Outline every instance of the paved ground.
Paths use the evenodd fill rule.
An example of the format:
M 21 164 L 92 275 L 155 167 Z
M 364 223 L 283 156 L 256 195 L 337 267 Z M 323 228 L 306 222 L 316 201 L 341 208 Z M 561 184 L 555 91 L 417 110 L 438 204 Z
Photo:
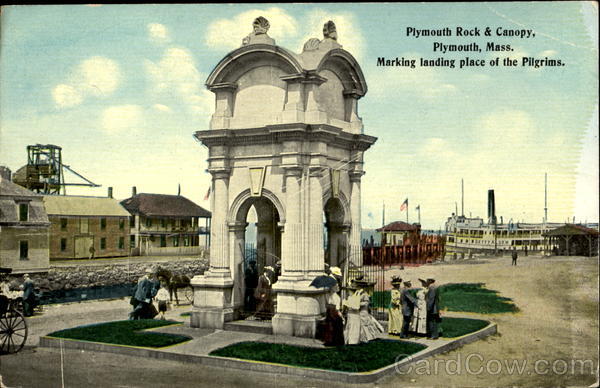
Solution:
M 400 272 L 403 278 L 416 281 L 418 277 L 435 277 L 439 283 L 456 282 L 486 282 L 487 286 L 514 300 L 521 310 L 517 313 L 497 314 L 492 317 L 471 314 L 474 318 L 493 319 L 498 325 L 499 334 L 448 353 L 436 356 L 404 373 L 388 377 L 371 386 L 386 387 L 415 386 L 590 386 L 597 380 L 598 354 L 598 258 L 519 258 L 519 266 L 511 267 L 509 257 L 493 260 L 480 260 L 475 264 L 464 263 L 408 268 Z M 30 335 L 26 349 L 19 353 L 0 357 L 0 374 L 7 387 L 96 387 L 171 387 L 187 386 L 226 387 L 322 387 L 340 387 L 348 385 L 332 382 L 313 381 L 288 376 L 268 375 L 256 372 L 229 370 L 207 366 L 84 351 L 44 349 L 35 347 L 40 336 L 55 330 L 84 324 L 125 318 L 130 309 L 127 299 L 48 306 L 42 315 L 29 319 Z M 186 306 L 169 312 L 173 318 L 190 308 Z

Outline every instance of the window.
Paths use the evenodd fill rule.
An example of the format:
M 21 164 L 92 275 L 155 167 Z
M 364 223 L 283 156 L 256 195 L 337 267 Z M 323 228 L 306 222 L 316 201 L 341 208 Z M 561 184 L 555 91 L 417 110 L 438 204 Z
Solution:
M 24 260 L 27 259 L 28 259 L 28 241 L 20 241 L 19 245 L 20 247 L 20 259 Z
M 160 247 L 166 247 L 166 237 L 165 235 L 161 235 L 160 238 Z
M 151 218 L 147 218 L 146 221 L 146 227 L 151 227 L 152 225 L 152 220 Z
M 125 220 L 126 219 L 120 218 L 119 221 L 119 228 L 120 230 L 124 230 Z
M 129 223 L 131 228 L 134 228 L 135 226 L 135 216 L 131 216 L 129 219 Z
M 100 223 L 102 231 L 103 230 L 107 229 L 106 228 L 106 222 L 107 224 L 106 218 L 101 218 Z
M 130 235 L 130 248 L 135 248 L 135 235 Z
M 190 245 L 189 236 L 184 236 L 183 239 L 184 246 L 188 246 Z
M 105 239 L 104 237 L 100 239 L 100 249 L 102 250 L 106 249 L 106 237 Z
M 118 249 L 124 249 L 124 237 L 119 237 L 118 245 Z
M 87 218 L 83 218 L 81 219 L 80 220 L 80 233 L 88 233 L 89 227 L 89 221 Z
M 23 203 L 19 204 L 19 221 L 28 221 L 29 205 L 28 203 Z
M 178 247 L 179 245 L 179 236 L 174 236 L 173 239 L 173 245 L 174 247 Z
M 67 239 L 65 238 L 61 238 L 60 243 L 60 250 L 62 251 L 66 251 L 67 247 Z
M 68 223 L 68 219 L 66 218 L 61 218 L 60 220 L 60 224 L 61 230 L 66 230 L 67 228 Z

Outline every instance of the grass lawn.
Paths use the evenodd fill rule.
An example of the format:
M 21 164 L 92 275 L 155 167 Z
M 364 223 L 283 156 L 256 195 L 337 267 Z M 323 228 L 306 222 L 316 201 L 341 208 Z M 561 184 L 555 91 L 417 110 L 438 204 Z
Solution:
M 337 348 L 314 348 L 280 344 L 256 342 L 242 342 L 212 351 L 209 355 L 267 362 L 296 366 L 350 372 L 364 372 L 378 369 L 396 362 L 425 348 L 425 345 L 409 342 L 393 340 L 375 340 L 367 343 L 355 345 L 349 345 Z
M 148 332 L 140 332 L 141 330 L 172 325 L 180 322 L 165 320 L 157 320 L 148 319 L 144 320 L 134 320 L 116 321 L 76 327 L 57 331 L 47 335 L 53 337 L 88 341 L 122 345 L 159 348 L 187 341 L 192 338 L 180 335 Z
M 490 290 L 486 288 L 484 283 L 456 283 L 454 284 L 444 284 L 439 287 L 439 295 L 441 308 L 450 311 L 469 312 L 485 314 L 515 312 L 519 310 L 510 298 L 502 297 L 494 290 Z M 379 292 L 374 293 L 372 297 L 372 307 L 388 307 L 390 302 L 390 291 Z
M 489 325 L 489 321 L 474 319 L 462 318 L 446 317 L 442 317 L 441 328 L 442 333 L 441 336 L 445 338 L 449 338 L 458 337 L 470 333 L 477 331 Z

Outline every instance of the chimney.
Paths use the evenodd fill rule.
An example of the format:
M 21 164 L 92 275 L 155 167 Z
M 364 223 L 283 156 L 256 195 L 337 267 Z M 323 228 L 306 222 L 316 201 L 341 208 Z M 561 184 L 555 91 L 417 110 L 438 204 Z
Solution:
M 108 198 L 113 198 L 113 187 L 108 187 Z
M 137 190 L 136 186 L 133 186 L 132 189 L 132 196 L 138 195 L 137 194 Z
M 0 177 L 9 181 L 11 181 L 11 169 L 5 166 L 0 166 Z
M 495 190 L 492 189 L 488 190 L 488 223 L 496 223 L 495 204 L 495 200 L 494 191 Z

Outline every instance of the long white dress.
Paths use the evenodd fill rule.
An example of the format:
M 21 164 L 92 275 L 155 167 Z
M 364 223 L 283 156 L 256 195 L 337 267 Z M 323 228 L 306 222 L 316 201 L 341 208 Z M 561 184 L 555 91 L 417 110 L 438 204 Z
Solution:
M 350 297 L 343 304 L 348 307 L 348 312 L 345 330 L 344 331 L 345 344 L 357 344 L 361 342 L 367 342 L 377 338 L 379 333 L 383 333 L 384 329 L 374 317 L 369 314 L 368 309 L 370 301 L 369 295 L 362 290 L 358 290 Z
M 414 308 L 413 312 L 413 316 L 410 325 L 409 330 L 416 333 L 421 334 L 427 334 L 426 318 L 427 320 L 427 309 L 425 297 L 425 292 L 422 288 L 416 294 L 417 298 L 417 302 Z

